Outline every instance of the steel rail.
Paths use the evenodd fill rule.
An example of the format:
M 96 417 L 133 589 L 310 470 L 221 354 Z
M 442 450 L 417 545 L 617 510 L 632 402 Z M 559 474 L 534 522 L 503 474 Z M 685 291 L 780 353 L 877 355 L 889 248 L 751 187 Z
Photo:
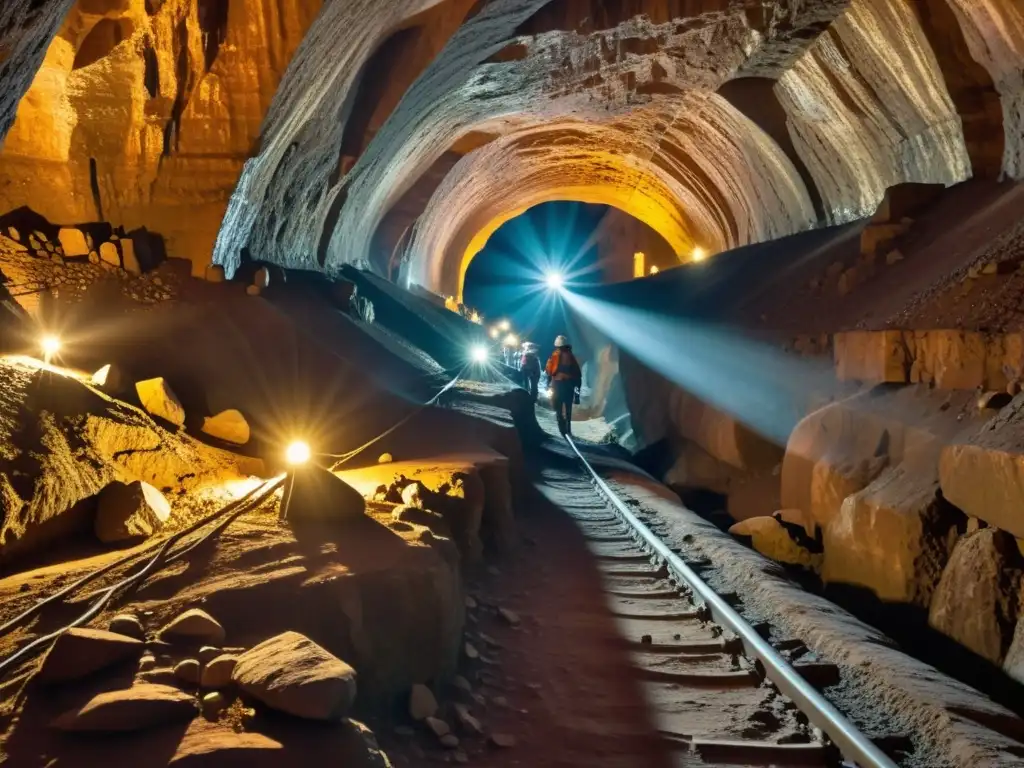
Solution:
M 665 563 L 667 567 L 688 585 L 710 611 L 716 622 L 734 632 L 741 640 L 747 653 L 760 662 L 766 675 L 780 691 L 791 699 L 810 721 L 831 739 L 845 759 L 854 761 L 862 768 L 898 768 L 896 764 L 811 685 L 744 619 L 638 518 L 627 507 L 596 472 L 570 437 L 566 435 L 566 441 L 589 473 L 593 483 L 623 519 Z

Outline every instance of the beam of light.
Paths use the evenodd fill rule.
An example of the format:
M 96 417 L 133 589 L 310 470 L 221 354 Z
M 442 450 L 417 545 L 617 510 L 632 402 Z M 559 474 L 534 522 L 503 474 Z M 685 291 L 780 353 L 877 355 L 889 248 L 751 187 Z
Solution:
M 303 441 L 294 441 L 287 446 L 285 453 L 285 458 L 288 464 L 294 466 L 298 466 L 307 463 L 311 456 L 311 450 L 309 444 Z
M 489 355 L 489 351 L 487 347 L 481 344 L 476 344 L 471 347 L 470 352 L 471 360 L 476 363 L 485 363 L 488 359 Z
M 545 278 L 545 282 L 548 288 L 551 290 L 557 291 L 563 288 L 565 280 L 561 272 L 552 270 L 546 273 Z
M 700 400 L 725 413 L 776 444 L 785 445 L 794 426 L 804 413 L 807 399 L 813 395 L 834 392 L 834 381 L 831 360 L 796 359 L 771 346 L 758 343 L 726 329 L 681 318 L 666 316 L 564 291 L 565 300 L 577 314 L 627 354 Z M 666 394 L 651 390 L 650 397 L 664 398 Z

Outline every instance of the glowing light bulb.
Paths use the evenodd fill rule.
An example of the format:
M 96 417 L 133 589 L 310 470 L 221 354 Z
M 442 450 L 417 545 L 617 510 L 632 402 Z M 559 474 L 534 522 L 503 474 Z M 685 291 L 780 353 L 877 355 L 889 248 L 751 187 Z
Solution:
M 496 339 L 500 336 L 501 330 L 499 327 L 495 326 L 490 329 L 489 334 L 492 339 Z
M 483 363 L 488 359 L 489 353 L 486 346 L 477 344 L 473 346 L 470 351 L 472 360 L 477 363 Z
M 546 274 L 545 281 L 549 289 L 554 290 L 558 290 L 562 288 L 564 284 L 564 279 L 562 274 L 555 271 L 551 271 Z
M 504 332 L 508 332 L 511 328 L 511 324 L 509 320 L 503 319 L 497 326 L 500 331 Z
M 294 466 L 304 464 L 310 460 L 311 452 L 309 445 L 303 441 L 294 441 L 288 445 L 285 454 L 285 458 L 288 463 Z
M 693 249 L 692 254 L 692 259 L 697 262 L 702 261 L 706 258 L 707 254 L 705 250 L 698 246 Z
M 46 335 L 41 340 L 40 345 L 45 358 L 48 360 L 57 354 L 61 348 L 61 342 L 59 338 L 53 335 Z
M 658 274 L 660 270 L 657 266 L 651 266 L 650 270 L 650 274 L 653 275 Z
M 518 345 L 519 341 L 517 337 L 513 334 L 510 334 L 505 337 L 504 341 L 504 345 L 510 347 L 514 347 Z

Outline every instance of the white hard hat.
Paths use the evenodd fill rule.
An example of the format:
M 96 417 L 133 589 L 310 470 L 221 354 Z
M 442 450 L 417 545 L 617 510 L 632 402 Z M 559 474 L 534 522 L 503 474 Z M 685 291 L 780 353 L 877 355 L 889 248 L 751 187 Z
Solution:
M 554 343 L 554 347 L 559 347 L 568 346 L 569 342 L 567 338 L 563 335 L 556 336 Z

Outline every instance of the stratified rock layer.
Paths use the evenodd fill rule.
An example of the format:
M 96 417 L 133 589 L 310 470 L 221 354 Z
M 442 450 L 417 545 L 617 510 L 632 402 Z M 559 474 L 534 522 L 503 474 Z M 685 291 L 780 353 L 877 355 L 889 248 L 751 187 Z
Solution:
M 500 222 L 538 201 L 566 198 L 617 205 L 660 232 L 684 261 L 696 244 L 713 251 L 870 214 L 888 186 L 906 181 L 952 184 L 973 174 L 1021 176 L 1024 14 L 1014 0 L 928 0 L 922 9 L 885 0 L 674 3 L 652 0 L 600 9 L 545 0 L 498 0 L 479 9 L 471 0 L 397 0 L 389 3 L 258 0 L 223 5 L 171 0 L 156 5 L 53 2 L 23 10 L 20 0 L 0 15 L 0 34 L 11 53 L 0 66 L 4 120 L 38 68 L 0 159 L 0 210 L 27 204 L 63 224 L 102 219 L 158 232 L 203 275 L 211 256 L 232 273 L 246 254 L 293 266 L 318 267 L 379 258 L 381 268 L 408 270 L 423 286 L 457 295 L 465 266 Z M 382 262 L 405 243 L 405 266 Z

